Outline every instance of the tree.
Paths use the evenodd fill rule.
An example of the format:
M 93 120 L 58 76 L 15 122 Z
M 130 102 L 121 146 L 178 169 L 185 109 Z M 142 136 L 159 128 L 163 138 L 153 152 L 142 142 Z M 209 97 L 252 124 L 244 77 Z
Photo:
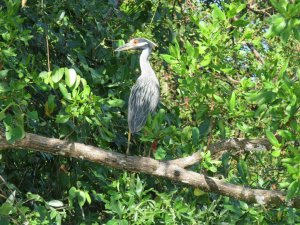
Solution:
M 300 222 L 299 201 L 300 166 L 299 151 L 299 75 L 300 3 L 296 1 L 204 1 L 116 1 L 108 3 L 101 1 L 44 1 L 36 3 L 23 1 L 23 8 L 17 0 L 5 0 L 0 6 L 0 114 L 1 126 L 0 139 L 1 159 L 0 218 L 1 224 L 53 224 L 149 224 L 153 223 L 194 224 L 245 223 L 268 224 L 281 223 L 294 224 Z M 152 63 L 159 76 L 162 88 L 161 106 L 155 116 L 149 119 L 143 131 L 134 137 L 133 151 L 136 156 L 125 157 L 127 124 L 126 119 L 126 107 L 130 89 L 138 73 L 138 56 L 134 54 L 115 55 L 114 49 L 133 36 L 141 36 L 151 39 L 160 46 L 153 53 Z M 154 159 L 141 157 L 143 151 L 152 148 Z M 98 162 L 111 167 L 101 166 Z

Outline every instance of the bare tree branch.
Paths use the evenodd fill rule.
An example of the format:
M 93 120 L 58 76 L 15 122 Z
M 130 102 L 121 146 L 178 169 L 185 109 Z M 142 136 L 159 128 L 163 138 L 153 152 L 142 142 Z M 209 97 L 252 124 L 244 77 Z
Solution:
M 165 161 L 160 161 L 150 158 L 134 156 L 128 156 L 119 153 L 106 151 L 103 149 L 92 146 L 79 143 L 65 141 L 54 138 L 49 138 L 33 134 L 27 133 L 25 138 L 13 144 L 8 143 L 0 131 L 0 150 L 7 149 L 30 149 L 36 151 L 40 151 L 63 156 L 77 158 L 94 162 L 115 168 L 130 171 L 139 172 L 151 175 L 165 178 L 191 186 L 200 188 L 205 191 L 212 192 L 231 197 L 251 203 L 257 203 L 266 206 L 273 206 L 288 205 L 296 208 L 300 208 L 300 196 L 288 202 L 285 201 L 285 193 L 278 191 L 253 189 L 239 185 L 235 185 L 188 170 L 183 168 L 200 160 L 200 153 L 196 153 L 188 157 L 175 160 Z M 258 141 L 247 141 L 236 139 L 230 139 L 229 141 L 221 142 L 211 146 L 212 152 L 219 152 L 218 145 L 223 151 L 226 148 L 233 148 L 238 149 L 242 147 L 253 149 L 265 142 L 264 138 Z
M 256 14 L 259 14 L 265 17 L 268 17 L 272 15 L 267 11 L 273 8 L 271 7 L 269 7 L 265 9 L 260 10 L 260 9 L 255 8 L 255 5 L 249 4 L 247 4 L 246 8 Z
M 247 152 L 264 151 L 271 149 L 272 146 L 268 140 L 269 139 L 264 138 L 256 139 L 234 138 L 229 138 L 231 139 L 221 141 L 211 145 L 208 148 L 211 152 L 213 155 L 220 152 L 232 149 L 237 150 L 243 150 Z
M 265 63 L 264 60 L 259 53 L 254 47 L 252 43 L 246 43 L 247 47 L 248 46 L 255 57 L 261 64 L 264 64 Z
M 271 149 L 271 145 L 267 139 L 265 138 L 255 139 L 233 138 L 229 138 L 231 139 L 221 141 L 210 145 L 208 146 L 208 150 L 210 150 L 213 156 L 214 155 L 215 155 L 222 152 L 231 150 L 235 150 L 248 152 L 265 151 L 269 149 Z M 171 164 L 175 164 L 183 168 L 194 165 L 195 164 L 200 162 L 202 158 L 200 153 L 202 152 L 198 151 L 189 156 L 169 161 Z

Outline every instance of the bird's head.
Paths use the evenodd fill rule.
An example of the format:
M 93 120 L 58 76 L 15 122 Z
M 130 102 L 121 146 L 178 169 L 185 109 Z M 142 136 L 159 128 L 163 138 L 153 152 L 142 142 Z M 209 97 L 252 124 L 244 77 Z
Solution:
M 143 50 L 147 48 L 153 49 L 157 45 L 151 41 L 145 38 L 134 38 L 124 45 L 117 48 L 115 51 L 135 50 Z

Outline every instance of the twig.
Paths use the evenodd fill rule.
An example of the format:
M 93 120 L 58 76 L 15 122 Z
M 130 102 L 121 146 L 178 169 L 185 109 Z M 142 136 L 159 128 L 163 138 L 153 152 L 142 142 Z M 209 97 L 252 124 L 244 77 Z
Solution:
M 52 71 L 51 70 L 50 65 L 50 52 L 49 48 L 48 35 L 48 31 L 46 27 L 46 36 L 45 34 L 46 38 L 46 42 L 47 54 L 47 60 L 48 72 Z
M 247 9 L 257 14 L 259 14 L 265 16 L 271 16 L 266 10 L 270 9 L 273 7 L 266 8 L 268 9 L 261 10 L 255 9 L 251 7 L 252 6 L 248 4 L 246 7 Z
M 246 43 L 246 44 L 252 52 L 257 60 L 263 64 L 265 63 L 264 60 L 259 53 L 254 47 L 252 43 Z

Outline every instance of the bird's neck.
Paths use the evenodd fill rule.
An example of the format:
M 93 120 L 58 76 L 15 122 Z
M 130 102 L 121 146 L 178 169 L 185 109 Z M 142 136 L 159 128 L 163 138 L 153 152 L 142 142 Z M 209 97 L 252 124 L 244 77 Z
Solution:
M 149 59 L 151 51 L 151 49 L 149 48 L 147 48 L 143 50 L 140 56 L 140 63 L 141 75 L 154 76 L 155 76 L 155 74 L 150 64 Z

